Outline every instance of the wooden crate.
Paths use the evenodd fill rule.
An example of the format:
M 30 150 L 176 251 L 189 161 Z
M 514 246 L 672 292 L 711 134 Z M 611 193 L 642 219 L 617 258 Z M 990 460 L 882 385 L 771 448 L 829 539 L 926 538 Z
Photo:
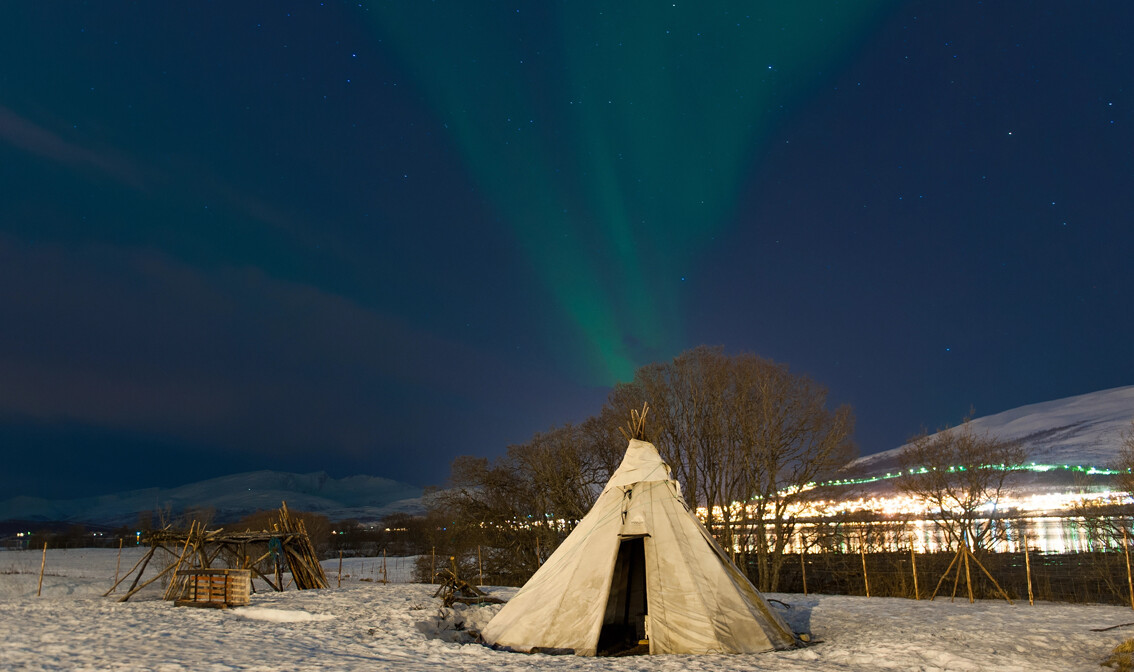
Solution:
M 191 569 L 177 571 L 178 577 L 185 577 L 186 585 L 181 598 L 174 603 L 178 606 L 188 606 L 222 608 L 233 606 L 241 606 L 249 604 L 251 571 L 246 569 Z

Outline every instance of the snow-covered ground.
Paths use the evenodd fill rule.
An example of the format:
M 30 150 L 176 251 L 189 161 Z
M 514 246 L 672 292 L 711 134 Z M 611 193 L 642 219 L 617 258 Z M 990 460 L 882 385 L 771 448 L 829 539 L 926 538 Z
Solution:
M 41 552 L 0 552 L 0 670 L 367 670 L 446 671 L 451 670 L 527 672 L 533 668 L 552 670 L 821 670 L 1095 670 L 1116 644 L 1134 633 L 1134 627 L 1099 633 L 1090 630 L 1134 621 L 1129 608 L 1099 605 L 976 603 L 786 594 L 770 595 L 791 605 L 784 615 L 797 631 L 808 631 L 820 642 L 806 649 L 747 656 L 669 656 L 589 659 L 499 652 L 468 642 L 467 632 L 453 628 L 462 620 L 467 628 L 483 627 L 499 607 L 470 608 L 443 612 L 429 585 L 374 582 L 382 559 L 345 559 L 342 585 L 328 590 L 254 594 L 251 607 L 223 610 L 179 608 L 160 600 L 157 584 L 126 604 L 100 596 L 112 583 L 117 555 L 115 550 L 49 550 L 41 598 L 35 596 Z M 388 560 L 390 580 L 408 579 L 411 563 Z M 127 549 L 122 556 L 122 573 L 134 565 L 143 549 Z M 323 563 L 334 586 L 337 582 L 338 559 Z M 502 588 L 493 592 L 505 598 L 516 589 Z

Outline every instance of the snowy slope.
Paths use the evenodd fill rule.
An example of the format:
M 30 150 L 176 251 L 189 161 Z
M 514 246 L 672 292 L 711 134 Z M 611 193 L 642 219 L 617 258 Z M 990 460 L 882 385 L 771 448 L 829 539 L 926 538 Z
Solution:
M 1129 607 L 1081 604 L 980 602 L 976 603 L 819 595 L 771 594 L 791 606 L 781 612 L 796 632 L 809 632 L 819 643 L 805 649 L 749 655 L 671 655 L 651 657 L 586 658 L 508 653 L 469 643 L 468 629 L 482 628 L 499 606 L 442 610 L 429 584 L 379 584 L 357 575 L 343 579 L 342 588 L 253 594 L 251 606 L 227 610 L 179 608 L 158 599 L 161 589 L 157 584 L 125 604 L 100 596 L 112 582 L 116 559 L 115 551 L 48 551 L 43 598 L 34 597 L 40 552 L 0 552 L 0 596 L 0 670 L 162 670 L 166 672 L 250 670 L 398 670 L 408 672 L 579 670 L 586 672 L 683 671 L 740 671 L 823 672 L 871 670 L 1014 670 L 1042 672 L 1092 671 L 1131 630 L 1091 631 L 1131 621 Z M 337 560 L 324 563 L 335 585 Z M 514 588 L 492 590 L 504 599 L 516 593 Z M 141 548 L 122 560 L 125 573 Z
M 1124 433 L 1130 431 L 1134 413 L 1134 386 L 1127 386 L 1021 407 L 993 415 L 971 420 L 971 426 L 979 434 L 985 433 L 1003 440 L 1020 441 L 1029 451 L 1028 460 L 1040 464 L 1105 466 L 1115 459 Z M 852 466 L 868 474 L 898 468 L 897 456 L 905 446 L 860 458 Z
M 137 521 L 139 512 L 170 509 L 174 516 L 188 508 L 214 508 L 217 522 L 235 519 L 258 510 L 279 508 L 281 501 L 286 501 L 292 510 L 320 512 L 334 520 L 350 518 L 371 522 L 395 511 L 421 511 L 421 488 L 388 479 L 368 476 L 355 476 L 335 480 L 323 472 L 300 474 L 271 471 L 258 471 L 221 477 L 168 489 L 152 488 L 71 500 L 51 500 L 29 497 L 19 497 L 0 502 L 0 520 L 89 522 L 107 525 L 132 524 Z

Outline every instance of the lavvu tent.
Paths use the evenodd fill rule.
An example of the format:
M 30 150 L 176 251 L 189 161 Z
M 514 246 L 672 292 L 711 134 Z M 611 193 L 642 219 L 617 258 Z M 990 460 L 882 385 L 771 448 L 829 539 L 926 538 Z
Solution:
M 520 651 L 597 655 L 648 643 L 648 653 L 754 653 L 793 647 L 799 643 L 789 628 L 733 563 L 687 506 L 669 469 L 653 444 L 632 438 L 622 462 L 586 516 L 545 563 L 480 633 L 489 645 Z

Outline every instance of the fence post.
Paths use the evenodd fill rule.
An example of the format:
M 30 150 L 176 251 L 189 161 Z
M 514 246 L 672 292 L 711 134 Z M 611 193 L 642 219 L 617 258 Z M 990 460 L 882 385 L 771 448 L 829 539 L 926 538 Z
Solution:
M 1030 605 L 1034 606 L 1034 601 L 1030 563 L 1030 556 L 1026 532 L 1022 532 L 1023 537 L 1026 571 L 1026 576 L 1029 600 Z
M 801 546 L 800 552 L 801 574 L 802 578 L 803 590 L 803 594 L 806 596 L 808 593 L 807 585 L 805 564 L 804 559 L 804 554 Z
M 46 557 L 47 543 L 45 540 L 44 544 L 38 583 L 37 590 L 37 597 L 41 596 L 41 592 L 44 573 L 45 567 Z
M 866 597 L 870 597 L 869 581 L 868 578 L 865 551 L 865 532 L 860 529 L 860 552 L 862 564 Z
M 1134 609 L 1134 579 L 1132 579 L 1130 559 L 1129 550 L 1128 537 L 1125 525 L 1123 528 L 1123 543 L 1130 595 L 1132 609 Z
M 915 537 L 911 532 L 910 539 L 911 546 L 910 547 L 911 563 L 913 578 L 913 583 L 915 596 L 915 600 L 920 600 L 918 585 L 918 580 L 916 564 L 916 558 L 914 546 L 915 541 Z

